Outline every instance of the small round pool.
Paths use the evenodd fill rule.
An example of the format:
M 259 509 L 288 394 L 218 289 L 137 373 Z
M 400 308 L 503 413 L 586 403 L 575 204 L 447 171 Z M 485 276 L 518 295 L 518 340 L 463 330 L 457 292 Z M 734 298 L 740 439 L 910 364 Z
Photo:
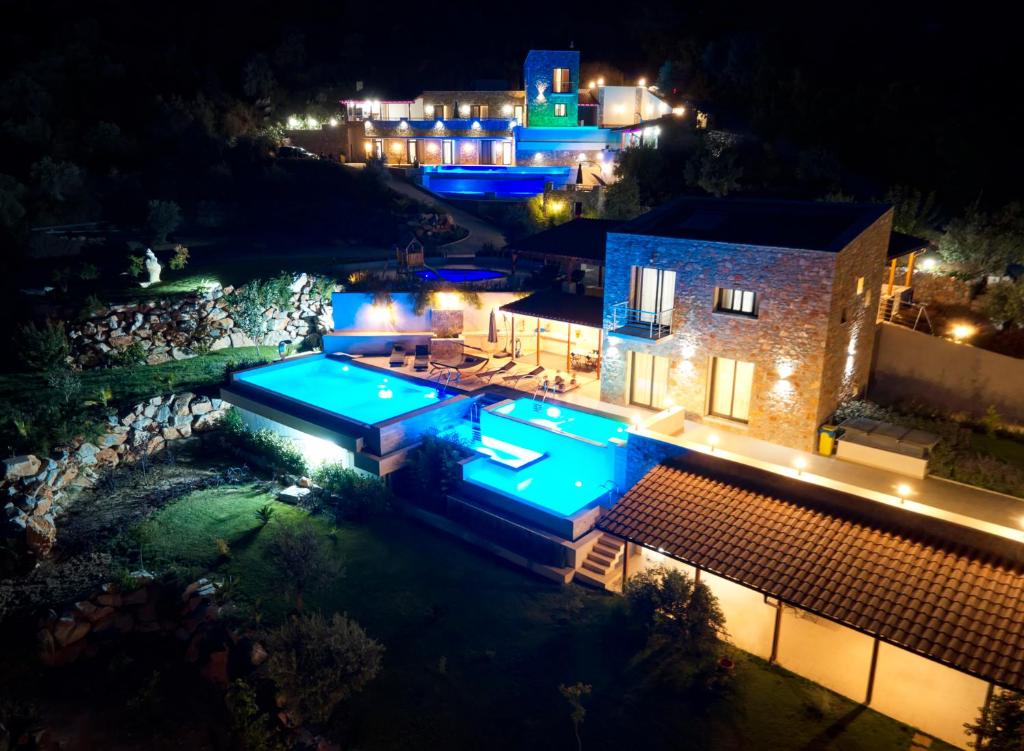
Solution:
M 416 274 L 419 278 L 430 281 L 445 281 L 455 283 L 478 282 L 504 278 L 506 274 L 499 270 L 475 267 L 445 267 L 436 269 L 428 268 L 417 271 Z

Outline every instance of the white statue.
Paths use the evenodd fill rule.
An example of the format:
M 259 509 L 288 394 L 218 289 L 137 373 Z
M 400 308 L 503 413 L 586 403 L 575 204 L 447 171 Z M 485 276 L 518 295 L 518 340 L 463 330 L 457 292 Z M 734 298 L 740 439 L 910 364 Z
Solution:
M 151 249 L 147 248 L 145 259 L 145 267 L 149 277 L 148 282 L 141 282 L 140 285 L 144 288 L 148 287 L 153 284 L 161 281 L 160 277 L 162 268 L 157 258 Z

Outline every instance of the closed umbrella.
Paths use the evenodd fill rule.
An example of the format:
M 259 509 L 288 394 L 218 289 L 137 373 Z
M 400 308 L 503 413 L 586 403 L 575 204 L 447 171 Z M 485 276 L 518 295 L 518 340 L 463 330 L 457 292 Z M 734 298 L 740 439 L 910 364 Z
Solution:
M 496 312 L 494 308 L 492 308 L 489 318 L 489 322 L 487 340 L 490 343 L 498 343 L 498 336 L 496 318 Z
M 582 164 L 578 165 L 578 170 L 576 178 L 576 184 L 582 185 L 584 182 L 584 174 L 582 168 Z

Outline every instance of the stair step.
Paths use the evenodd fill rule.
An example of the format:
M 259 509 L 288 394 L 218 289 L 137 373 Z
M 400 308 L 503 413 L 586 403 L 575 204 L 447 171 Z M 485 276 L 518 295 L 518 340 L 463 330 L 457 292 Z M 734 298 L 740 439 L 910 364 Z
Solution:
M 594 547 L 594 550 L 602 551 L 609 555 L 614 556 L 619 554 L 623 548 L 621 545 L 617 546 L 606 543 L 600 539 Z
M 601 567 L 598 565 L 593 563 L 588 559 L 583 562 L 582 567 L 587 570 L 599 575 L 603 577 L 606 573 L 606 569 Z
M 615 561 L 615 557 L 596 551 L 592 551 L 587 555 L 587 560 L 591 560 L 599 563 L 609 568 Z

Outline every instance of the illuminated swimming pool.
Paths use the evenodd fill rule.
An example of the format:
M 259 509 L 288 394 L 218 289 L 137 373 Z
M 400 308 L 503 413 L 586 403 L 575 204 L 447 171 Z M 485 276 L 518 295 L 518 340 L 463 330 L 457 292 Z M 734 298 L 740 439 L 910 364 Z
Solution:
M 546 183 L 552 183 L 555 188 L 563 188 L 569 181 L 572 168 L 567 166 L 539 167 L 525 167 L 490 165 L 429 165 L 423 167 L 422 178 L 423 187 L 435 193 L 460 197 L 467 197 L 526 198 L 543 193 Z
M 603 444 L 625 440 L 628 424 L 612 418 L 562 406 L 552 405 L 529 398 L 521 398 L 494 408 L 495 413 L 531 423 L 559 433 L 577 437 Z
M 456 283 L 482 281 L 502 278 L 506 276 L 504 272 L 491 269 L 471 267 L 443 267 L 441 268 L 427 268 L 416 272 L 417 277 L 430 281 L 446 281 Z
M 463 481 L 483 493 L 483 500 L 568 539 L 575 539 L 580 532 L 592 527 L 600 506 L 609 506 L 617 496 L 616 479 L 624 468 L 628 424 L 613 418 L 564 406 L 524 398 L 497 403 L 482 410 L 479 417 L 479 437 L 471 446 L 481 457 L 463 465 Z
M 435 404 L 449 396 L 440 396 L 436 388 L 363 367 L 346 360 L 320 355 L 290 360 L 234 374 L 233 381 L 256 387 L 318 409 L 369 425 L 381 422 Z

